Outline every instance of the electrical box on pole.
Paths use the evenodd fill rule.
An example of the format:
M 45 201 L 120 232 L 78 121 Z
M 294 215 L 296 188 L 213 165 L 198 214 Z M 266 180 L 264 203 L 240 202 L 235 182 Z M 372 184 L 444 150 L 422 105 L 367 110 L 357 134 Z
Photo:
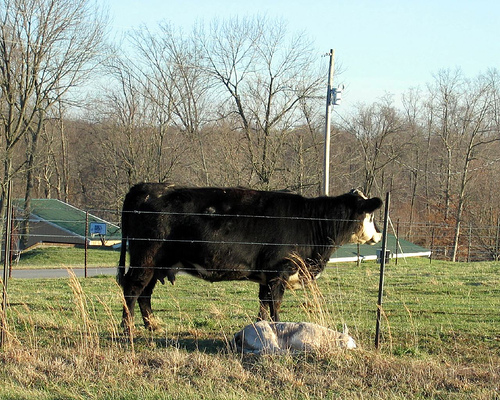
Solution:
M 342 97 L 342 93 L 344 89 L 344 85 L 340 85 L 340 86 L 336 88 L 332 88 L 330 99 L 331 105 L 337 106 L 341 104 Z

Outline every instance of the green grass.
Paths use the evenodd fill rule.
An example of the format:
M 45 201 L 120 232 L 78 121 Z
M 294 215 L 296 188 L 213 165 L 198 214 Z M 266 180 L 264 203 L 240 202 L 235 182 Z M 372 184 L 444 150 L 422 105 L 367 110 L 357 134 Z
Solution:
M 65 268 L 70 267 L 74 268 L 83 267 L 85 262 L 85 249 L 81 247 L 44 246 L 28 250 L 22 253 L 18 263 L 14 262 L 11 268 L 18 269 L 41 268 Z M 87 266 L 110 267 L 115 267 L 118 265 L 119 251 L 108 248 L 95 248 L 93 247 L 88 249 L 87 254 Z
M 0 398 L 79 399 L 93 398 L 98 399 L 304 399 L 356 398 L 371 399 L 492 399 L 500 397 L 500 263 L 455 263 L 413 259 L 386 267 L 381 349 L 374 350 L 374 337 L 379 266 L 374 263 L 335 265 L 329 267 L 318 281 L 320 292 L 309 290 L 286 293 L 281 316 L 284 321 L 313 321 L 339 330 L 345 321 L 359 346 L 356 351 L 280 356 L 242 356 L 228 351 L 228 343 L 234 333 L 255 319 L 257 311 L 257 285 L 249 282 L 225 282 L 212 284 L 187 276 L 179 276 L 175 285 L 159 285 L 154 291 L 153 308 L 164 329 L 157 332 L 144 331 L 136 309 L 136 330 L 133 346 L 123 337 L 120 326 L 122 294 L 113 278 L 9 280 L 9 307 L 7 311 L 8 343 L 0 353 Z

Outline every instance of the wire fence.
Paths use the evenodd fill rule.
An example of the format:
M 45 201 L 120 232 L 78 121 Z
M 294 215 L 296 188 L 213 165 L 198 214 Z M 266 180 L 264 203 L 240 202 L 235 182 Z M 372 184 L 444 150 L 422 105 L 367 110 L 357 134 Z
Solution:
M 22 218 L 20 212 L 14 213 L 11 231 L 5 233 L 1 243 L 3 260 L 7 236 L 11 243 L 9 258 L 14 264 L 22 260 L 23 256 L 35 247 L 55 245 L 71 245 L 79 247 L 91 246 L 93 248 L 118 248 L 121 242 L 120 213 L 115 211 L 94 209 L 89 211 L 80 211 L 68 217 L 53 217 L 61 209 L 46 207 L 43 211 L 52 216 L 48 218 L 33 214 L 28 218 Z M 450 260 L 457 242 L 455 260 L 464 262 L 485 261 L 498 261 L 500 257 L 500 225 L 488 226 L 462 225 L 457 241 L 456 238 L 456 224 L 412 223 L 399 221 L 390 221 L 388 233 L 393 236 L 391 256 L 405 257 L 405 250 L 400 241 L 400 239 L 420 247 L 430 254 L 430 259 Z M 204 218 L 219 219 L 224 222 L 233 219 L 255 220 L 254 224 L 258 227 L 259 221 L 264 220 L 269 224 L 285 220 L 292 222 L 298 227 L 301 223 L 332 223 L 340 222 L 321 218 L 310 218 L 299 216 L 283 217 L 264 215 L 238 215 L 193 213 L 189 214 L 177 213 L 164 213 L 165 216 Z M 313 242 L 301 243 L 276 241 L 260 241 L 257 234 L 257 240 L 232 240 L 228 237 L 224 241 L 224 245 L 246 245 L 250 246 L 261 245 L 276 247 L 281 246 L 313 246 L 324 247 L 323 243 L 318 245 Z M 218 244 L 217 238 L 200 239 L 196 238 L 169 239 L 168 237 L 134 237 L 133 231 L 129 239 L 139 241 L 164 241 L 181 243 Z M 104 232 L 95 232 L 90 229 L 89 214 L 92 220 L 98 219 L 105 225 Z M 97 217 L 96 215 L 107 215 L 108 221 Z M 5 228 L 7 221 L 0 221 Z M 28 234 L 21 233 L 27 228 Z M 82 267 L 85 260 L 81 259 Z M 362 254 L 358 255 L 362 259 Z
M 451 263 L 442 264 L 437 260 L 449 260 L 456 226 L 430 223 L 411 224 L 401 221 L 390 223 L 388 231 L 396 238 L 389 248 L 398 258 L 390 261 L 387 274 L 383 308 L 384 335 L 399 336 L 393 342 L 406 346 L 409 340 L 419 344 L 422 338 L 439 340 L 445 331 L 457 334 L 461 329 L 485 336 L 488 343 L 497 343 L 499 339 L 494 332 L 500 321 L 497 311 L 500 306 L 498 264 L 472 262 L 498 260 L 498 226 L 469 227 L 461 232 L 458 261 L 471 261 L 466 267 L 457 268 Z M 360 268 L 354 262 L 328 263 L 323 276 L 317 281 L 319 293 L 286 291 L 283 305 L 285 318 L 296 320 L 310 319 L 330 326 L 342 321 L 353 327 L 359 340 L 368 342 L 376 319 L 371 317 L 377 309 L 376 294 L 378 279 L 378 266 L 374 263 L 362 263 Z M 11 234 L 6 237 L 14 242 L 11 251 L 14 268 L 34 269 L 38 272 L 38 266 L 30 264 L 30 256 L 41 246 L 47 246 L 42 253 L 57 246 L 73 246 L 76 256 L 69 256 L 69 252 L 53 262 L 44 260 L 45 267 L 82 269 L 87 263 L 97 267 L 110 267 L 100 273 L 114 276 L 118 262 L 121 239 L 120 231 L 114 228 L 120 226 L 120 214 L 105 210 L 91 210 L 90 215 L 108 215 L 106 232 L 91 233 L 86 212 L 66 218 L 59 216 L 45 219 L 38 215 L 30 216 L 30 239 L 34 244 L 21 251 L 20 244 L 22 237 L 20 230 L 25 221 L 18 215 L 14 217 Z M 258 309 L 257 285 L 251 282 L 228 282 L 214 285 L 198 284 L 195 278 L 183 277 L 183 283 L 163 289 L 157 289 L 153 295 L 153 308 L 160 316 L 170 315 L 166 330 L 178 331 L 187 326 L 191 329 L 208 326 L 221 315 L 229 316 L 218 324 L 229 331 L 235 331 L 255 319 Z M 113 304 L 114 310 L 106 310 L 106 315 L 112 315 L 117 325 L 121 314 L 120 290 L 112 280 L 107 280 L 107 286 L 88 296 L 94 304 Z M 172 244 L 203 244 L 233 246 L 300 246 L 308 243 L 276 242 L 261 240 L 200 240 L 187 238 Z M 272 225 L 285 218 L 262 216 L 194 213 L 182 217 L 227 219 L 265 220 Z M 406 254 L 403 239 L 431 253 L 415 262 L 405 259 Z M 14 312 L 22 315 L 26 293 L 17 292 L 15 287 L 10 295 L 10 304 L 14 304 Z M 312 223 L 337 223 L 333 220 L 292 217 L 294 226 Z M 131 240 L 171 242 L 168 238 L 136 237 L 132 235 Z M 69 300 L 60 293 L 65 290 L 57 286 L 58 293 L 44 294 L 49 298 L 59 297 L 66 305 Z M 67 306 L 50 303 L 45 312 L 53 313 L 55 309 L 65 310 Z M 58 208 L 48 210 L 51 215 L 57 214 Z M 375 253 L 380 244 L 369 248 Z M 62 270 L 62 276 L 68 276 L 68 272 Z M 89 255 L 85 250 L 85 241 L 89 250 Z M 88 283 L 87 290 L 94 291 Z M 471 323 L 464 328 L 466 320 Z

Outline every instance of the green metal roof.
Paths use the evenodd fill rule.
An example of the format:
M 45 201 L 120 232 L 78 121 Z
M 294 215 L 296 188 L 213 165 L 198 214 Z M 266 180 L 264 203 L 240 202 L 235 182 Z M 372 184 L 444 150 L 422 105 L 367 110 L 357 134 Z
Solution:
M 65 230 L 81 237 L 85 237 L 86 216 L 86 212 L 60 200 L 54 199 L 31 199 L 31 214 L 43 220 L 48 223 L 55 225 Z M 121 239 L 121 229 L 116 225 L 106 221 L 89 213 L 88 215 L 89 227 L 92 222 L 102 223 L 106 223 L 107 229 L 106 239 L 117 240 Z M 23 200 L 14 200 L 14 205 L 20 209 L 23 205 Z
M 431 255 L 431 251 L 420 246 L 403 239 L 399 239 L 399 245 L 397 249 L 398 242 L 393 234 L 388 234 L 387 239 L 387 250 L 390 250 L 392 258 L 399 258 L 421 256 L 425 256 L 429 257 Z M 357 261 L 358 257 L 358 244 L 346 244 L 333 253 L 329 261 L 332 262 Z M 372 246 L 370 245 L 359 245 L 359 258 L 363 260 L 370 260 L 377 259 L 377 250 L 381 250 L 382 242 Z

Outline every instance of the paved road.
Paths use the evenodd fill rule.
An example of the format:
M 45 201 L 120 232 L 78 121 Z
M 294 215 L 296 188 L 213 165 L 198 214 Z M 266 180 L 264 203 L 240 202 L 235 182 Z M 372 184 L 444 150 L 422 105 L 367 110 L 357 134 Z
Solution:
M 65 269 L 17 269 L 13 268 L 12 273 L 12 278 L 28 279 L 45 278 L 64 278 L 69 277 L 69 272 Z M 116 275 L 116 267 L 87 267 L 87 277 L 102 275 Z M 84 277 L 84 268 L 73 268 L 72 270 L 77 277 Z

